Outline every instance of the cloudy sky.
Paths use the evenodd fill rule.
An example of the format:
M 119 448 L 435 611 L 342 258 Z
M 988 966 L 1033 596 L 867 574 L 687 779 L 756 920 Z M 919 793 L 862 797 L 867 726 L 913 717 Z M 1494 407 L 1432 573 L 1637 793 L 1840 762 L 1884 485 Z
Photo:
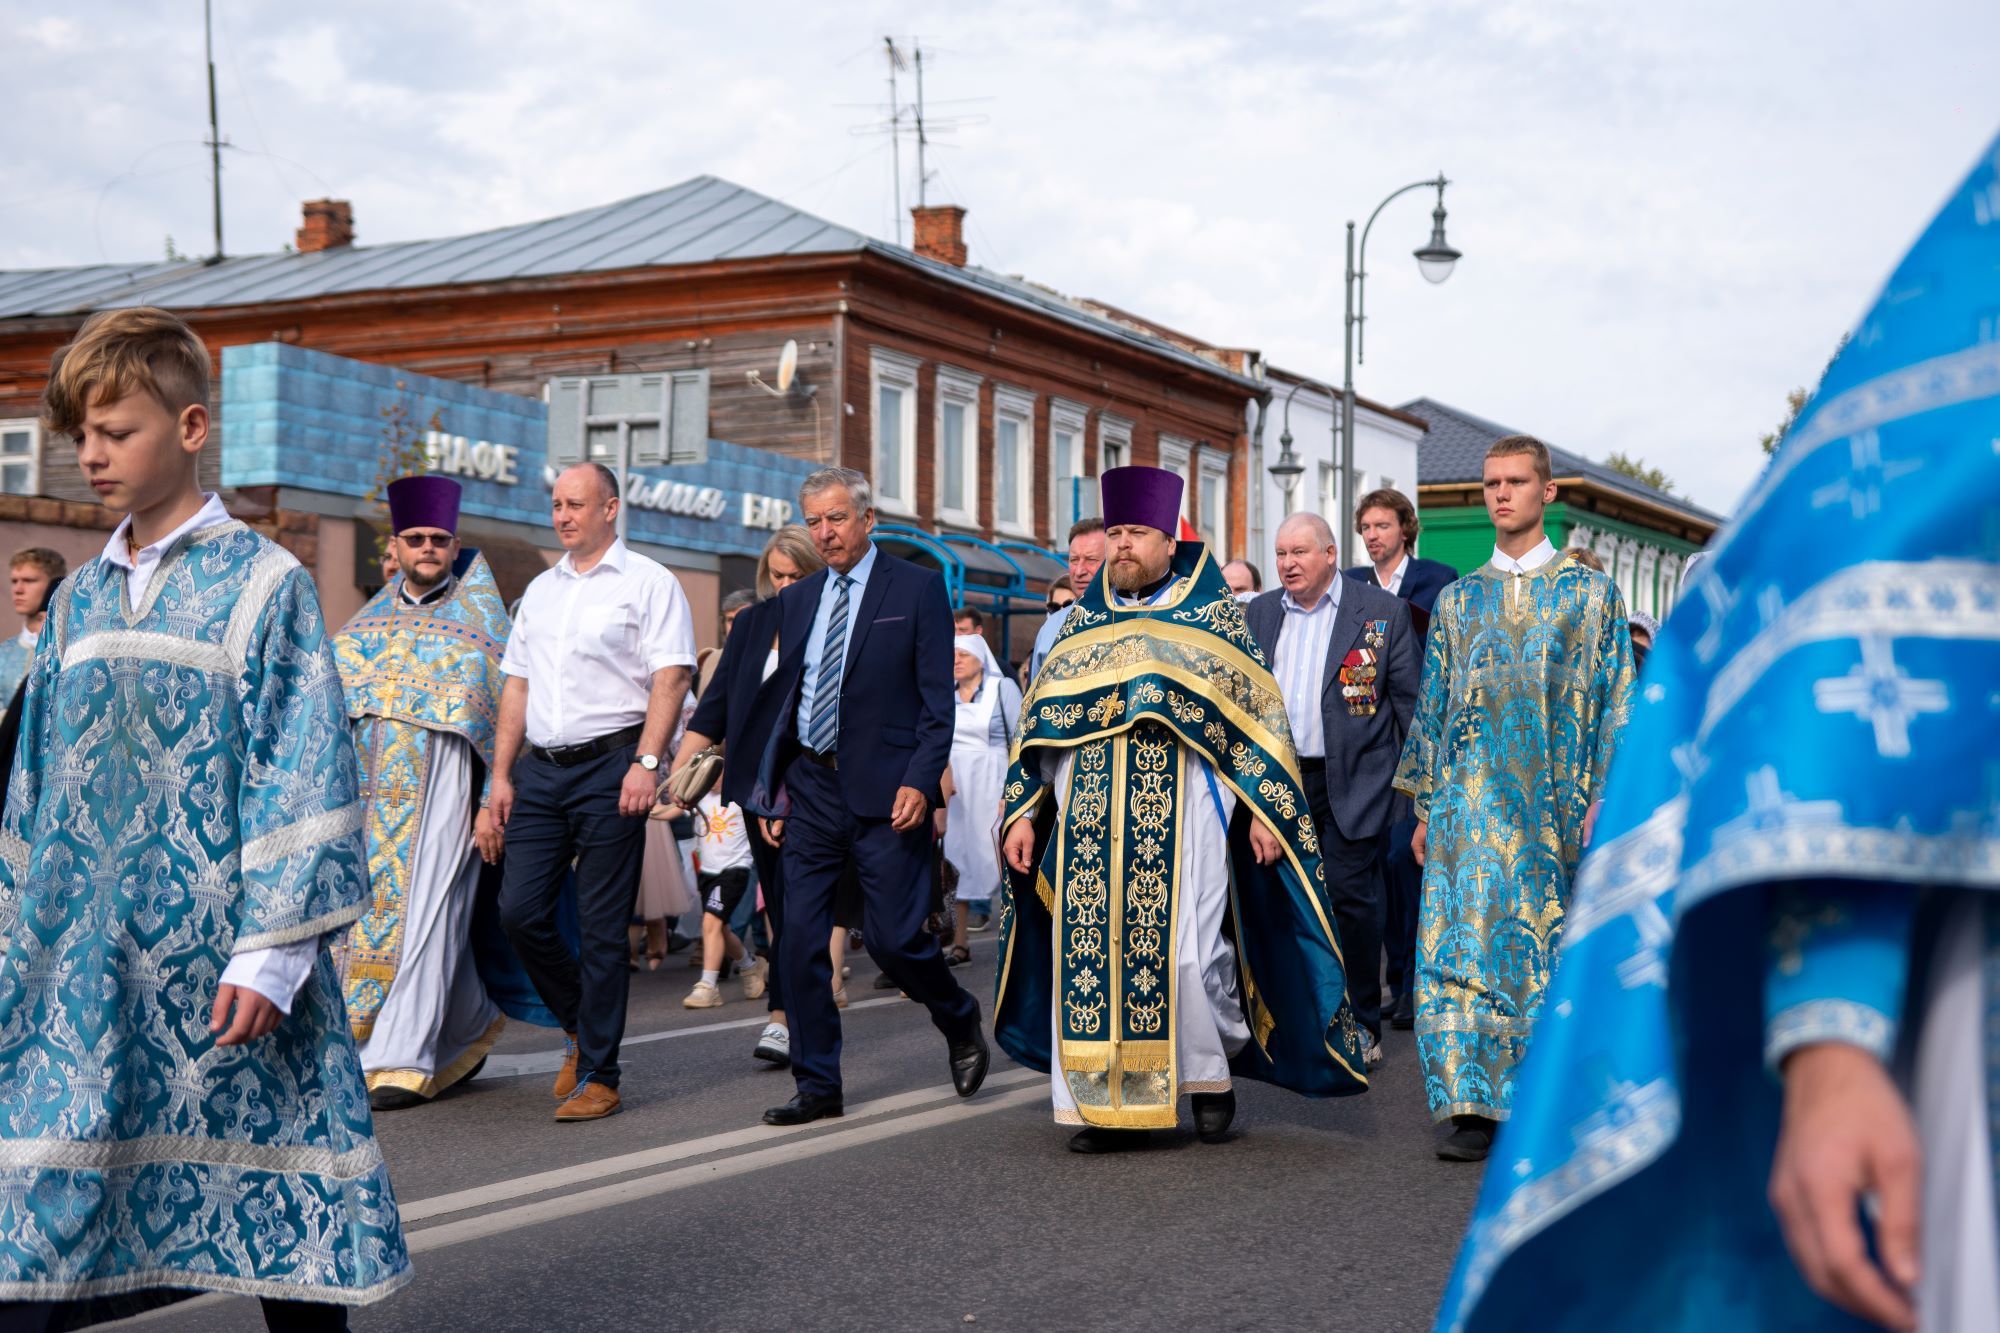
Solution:
M 965 204 L 973 262 L 1133 310 L 1216 343 L 1260 348 L 1278 365 L 1333 380 L 1340 374 L 1342 226 L 1402 184 L 1446 171 L 1450 237 L 1466 257 L 1446 285 L 1425 285 L 1407 253 L 1428 237 L 1430 198 L 1413 192 L 1388 207 L 1372 238 L 1368 359 L 1356 377 L 1361 393 L 1394 403 L 1425 394 L 1597 457 L 1619 449 L 1659 466 L 1696 502 L 1728 510 L 1762 464 L 1755 439 L 1781 416 L 1785 391 L 1810 382 L 1902 250 L 2000 126 L 2000 7 L 1987 0 L 1687 0 L 1664 6 L 1589 0 L 1330 0 L 1300 5 L 955 0 L 951 5 L 760 0 L 725 6 L 606 0 L 571 6 L 513 0 L 358 0 L 332 5 L 215 0 L 229 251 L 272 251 L 291 239 L 303 197 L 352 199 L 362 244 L 471 231 L 585 207 L 711 172 L 881 237 L 895 235 L 889 144 L 856 130 L 885 117 L 884 35 L 923 43 L 932 116 L 965 121 L 936 152 L 931 201 Z M 81 1 L 60 7 L 0 0 L 11 113 L 0 124 L 0 269 L 143 259 L 210 248 L 200 4 Z

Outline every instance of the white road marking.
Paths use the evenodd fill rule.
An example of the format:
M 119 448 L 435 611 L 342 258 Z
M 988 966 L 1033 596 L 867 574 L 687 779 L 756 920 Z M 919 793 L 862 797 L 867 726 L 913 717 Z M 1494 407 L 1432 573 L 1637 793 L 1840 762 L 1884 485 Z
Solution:
M 401 1204 L 398 1210 L 405 1225 L 466 1210 L 509 1201 L 602 1178 L 773 1140 L 858 1120 L 892 1115 L 936 1101 L 951 1099 L 956 1095 L 948 1084 L 849 1106 L 841 1121 L 820 1121 L 806 1126 L 778 1127 L 759 1125 L 560 1168 Z M 1029 1069 L 994 1072 L 986 1081 L 986 1088 L 1007 1087 L 1032 1081 L 1045 1083 L 1048 1076 Z
M 490 1056 L 476 1082 L 559 1071 L 564 1058 L 563 1050 L 548 1052 Z M 760 1028 L 770 1020 L 767 1015 L 627 1036 L 622 1039 L 621 1047 L 738 1029 Z M 898 995 L 850 1003 L 843 1012 L 849 1013 L 874 1007 L 909 1003 Z
M 1046 1086 L 1023 1087 L 997 1097 L 986 1097 L 834 1132 L 799 1139 L 713 1161 L 685 1166 L 572 1194 L 556 1196 L 496 1212 L 477 1215 L 405 1233 L 409 1250 L 414 1255 L 485 1238 L 744 1174 L 1047 1100 Z M 1038 1085 L 1045 1076 L 1035 1075 Z

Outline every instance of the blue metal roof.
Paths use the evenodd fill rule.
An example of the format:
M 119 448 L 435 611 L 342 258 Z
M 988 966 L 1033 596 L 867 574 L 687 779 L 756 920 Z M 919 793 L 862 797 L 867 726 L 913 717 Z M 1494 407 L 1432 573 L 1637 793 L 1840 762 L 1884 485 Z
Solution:
M 191 261 L 0 272 L 0 319 L 79 315 L 99 309 L 147 305 L 185 311 L 251 305 L 369 292 L 422 289 L 780 256 L 872 252 L 956 286 L 979 291 L 1257 391 L 1263 386 L 1196 354 L 1022 279 L 934 261 L 720 178 L 704 175 L 661 190 L 557 217 L 450 238 L 227 258 L 213 265 Z

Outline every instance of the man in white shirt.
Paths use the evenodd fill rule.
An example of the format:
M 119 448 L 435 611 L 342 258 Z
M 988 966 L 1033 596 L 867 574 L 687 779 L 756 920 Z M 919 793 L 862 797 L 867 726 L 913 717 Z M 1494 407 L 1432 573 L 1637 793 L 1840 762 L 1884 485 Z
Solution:
M 586 462 L 559 475 L 552 498 L 553 525 L 568 554 L 529 584 L 500 665 L 505 676 L 489 805 L 480 815 L 476 834 L 489 861 L 507 849 L 500 903 L 501 920 L 538 994 L 564 1025 L 568 1052 L 553 1089 L 559 1123 L 599 1119 L 619 1110 L 617 1059 L 628 999 L 627 932 L 643 857 L 645 817 L 653 807 L 662 758 L 688 692 L 695 656 L 692 620 L 681 585 L 667 569 L 626 547 L 615 531 L 619 505 L 615 476 L 601 465 Z M 574 861 L 583 956 L 572 958 L 556 929 L 557 896 Z
M 1031 654 L 1028 678 L 1030 684 L 1040 672 L 1073 605 L 1084 598 L 1092 581 L 1096 579 L 1105 557 L 1106 545 L 1105 527 L 1101 518 L 1092 517 L 1079 520 L 1071 527 L 1068 544 L 1068 571 L 1074 596 L 1073 602 L 1051 612 L 1037 635 Z

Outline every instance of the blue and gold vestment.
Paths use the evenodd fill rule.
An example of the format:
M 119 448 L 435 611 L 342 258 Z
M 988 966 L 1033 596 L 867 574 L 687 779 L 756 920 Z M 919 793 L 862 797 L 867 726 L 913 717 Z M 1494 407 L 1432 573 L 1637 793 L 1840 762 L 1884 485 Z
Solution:
M 0 716 L 4 713 L 32 663 L 34 655 L 34 646 L 17 635 L 0 642 Z
M 31 671 L 0 845 L 0 1300 L 62 1300 L 173 1286 L 358 1305 L 381 1298 L 409 1278 L 409 1261 L 327 949 L 274 1033 L 238 1047 L 218 1048 L 207 1027 L 220 976 L 232 955 L 327 936 L 357 919 L 367 900 L 356 763 L 337 675 L 310 576 L 280 547 L 233 521 L 193 531 L 168 551 L 136 609 L 127 609 L 125 571 L 96 559 L 60 589 Z
M 356 1040 L 366 1043 L 402 967 L 407 911 L 412 903 L 412 874 L 428 820 L 468 822 L 471 812 L 429 810 L 440 737 L 454 737 L 468 745 L 483 773 L 491 770 L 502 678 L 500 663 L 510 625 L 503 600 L 483 556 L 466 549 L 456 560 L 453 587 L 436 601 L 414 606 L 402 597 L 403 576 L 392 579 L 335 637 L 334 649 L 359 750 L 371 901 L 338 952 L 349 1020 Z M 486 1033 L 438 1069 L 377 1069 L 372 1055 L 369 1086 L 399 1086 L 428 1097 L 455 1081 L 482 1060 L 505 1022 L 496 1016 Z M 442 860 L 445 877 L 426 891 L 458 891 L 463 846 Z
M 1111 605 L 1102 573 L 1072 612 L 1024 704 L 1004 793 L 1003 830 L 1054 803 L 1042 760 L 1052 754 L 1075 753 L 1061 824 L 1040 841 L 1034 875 L 1008 874 L 1003 899 L 995 1036 L 1014 1059 L 1045 1072 L 1059 1061 L 1085 1123 L 1130 1129 L 1172 1126 L 1179 1093 L 1173 1025 L 1176 899 L 1183 891 L 1177 842 L 1186 802 L 1213 800 L 1201 764 L 1234 796 L 1239 811 L 1229 842 L 1230 907 L 1241 996 L 1251 1039 L 1229 1062 L 1230 1072 L 1319 1097 L 1364 1091 L 1360 1045 L 1324 890 L 1316 834 L 1307 810 L 1282 699 L 1236 602 L 1201 544 L 1181 543 L 1171 568 L 1179 586 L 1155 604 Z M 1259 867 L 1250 852 L 1245 821 L 1255 813 L 1278 835 L 1284 852 L 1274 866 Z
M 1394 783 L 1413 797 L 1417 819 L 1429 821 L 1417 953 L 1416 1036 L 1433 1118 L 1470 1114 L 1503 1121 L 1509 1115 L 1516 1067 L 1525 1052 L 1556 957 L 1588 808 L 1597 799 L 1630 708 L 1633 668 L 1623 602 L 1610 577 L 1560 557 L 1526 573 L 1505 572 L 1489 564 L 1447 586 L 1435 604 L 1418 706 Z
M 1476 1212 L 1438 1316 L 1439 1330 L 1860 1330 L 1866 1326 L 1811 1293 L 1789 1255 L 1767 1196 L 1784 1095 L 1773 1057 L 1802 1036 L 1870 1049 L 1899 1069 L 1931 1037 L 1929 976 L 1950 946 L 1984 952 L 1986 995 L 1972 990 L 1964 1076 L 1977 1083 L 2000 1068 L 2000 549 L 2000 346 L 1992 332 L 2000 297 L 2000 141 L 1992 142 L 1890 276 L 1735 516 L 1709 547 L 1650 654 L 1569 916 L 1561 964 L 1521 1079 L 1513 1120 L 1497 1135 Z M 1996 1262 L 1995 1253 L 1946 1259 L 1957 1239 L 1931 1224 L 1936 1186 L 1991 1173 L 1992 1126 L 1985 1161 L 1959 1144 L 1924 1143 L 1923 1285 Z M 1920 1317 L 1956 1324 L 1919 1290 Z M 1987 1084 L 1984 1111 L 2000 1110 L 2000 1083 Z

